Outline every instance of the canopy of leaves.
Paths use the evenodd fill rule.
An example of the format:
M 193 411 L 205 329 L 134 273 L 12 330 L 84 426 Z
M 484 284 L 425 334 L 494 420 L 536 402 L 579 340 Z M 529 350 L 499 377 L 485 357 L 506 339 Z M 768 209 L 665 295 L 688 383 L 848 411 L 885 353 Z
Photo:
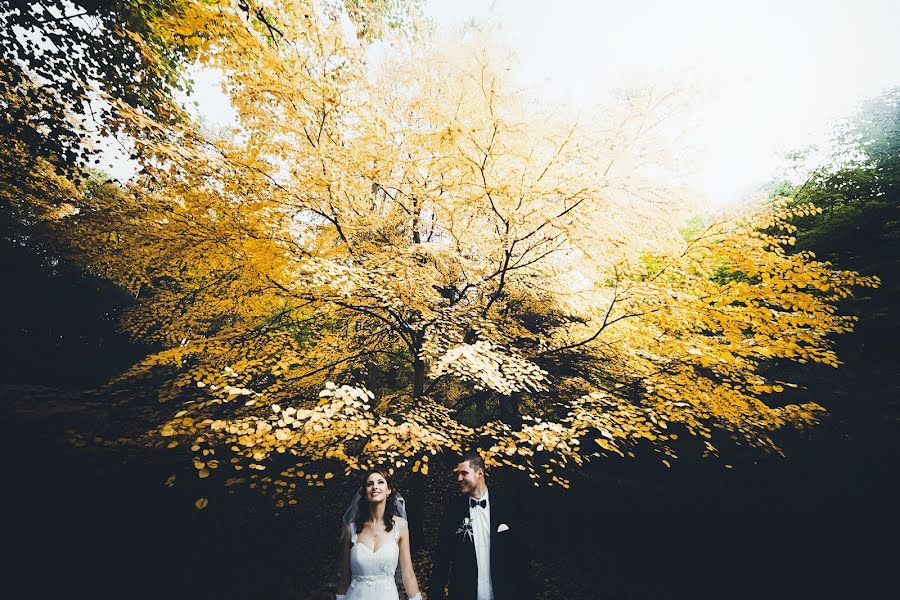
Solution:
M 900 89 L 894 88 L 866 101 L 857 112 L 837 127 L 834 136 L 834 154 L 827 163 L 814 171 L 801 186 L 786 186 L 783 191 L 791 196 L 794 203 L 814 202 L 823 209 L 822 213 L 796 221 L 800 231 L 796 248 L 814 252 L 838 266 L 880 276 L 885 284 L 876 292 L 849 299 L 841 304 L 843 310 L 851 311 L 861 317 L 860 329 L 851 337 L 838 341 L 849 364 L 855 359 L 876 374 L 873 385 L 873 405 L 867 408 L 856 401 L 857 392 L 854 388 L 852 408 L 868 415 L 891 413 L 885 407 L 895 395 L 889 391 L 898 379 L 889 344 L 899 333 L 893 311 L 900 301 L 900 287 L 893 275 L 900 270 L 900 118 Z M 817 376 L 819 386 L 826 387 L 835 377 Z M 883 359 L 863 358 L 865 352 Z M 848 385 L 845 378 L 832 385 Z M 869 378 L 855 387 L 867 385 L 873 378 Z
M 85 268 L 119 283 L 139 300 L 122 324 L 133 335 L 165 346 L 110 384 L 156 385 L 164 416 L 150 434 L 154 443 L 191 446 L 200 478 L 227 464 L 235 470 L 285 469 L 267 480 L 287 494 L 295 477 L 319 484 L 335 468 L 353 469 L 379 460 L 427 474 L 429 455 L 480 445 L 489 463 L 527 470 L 533 478 L 565 485 L 564 469 L 601 455 L 631 453 L 642 443 L 673 458 L 679 436 L 694 435 L 713 453 L 712 431 L 724 431 L 739 442 L 774 451 L 773 430 L 814 423 L 819 405 L 781 405 L 776 398 L 788 383 L 768 380 L 759 367 L 772 359 L 838 365 L 828 335 L 849 330 L 853 319 L 836 313 L 835 302 L 878 280 L 835 269 L 809 252 L 793 252 L 795 219 L 818 213 L 812 205 L 779 203 L 682 230 L 681 191 L 668 186 L 657 127 L 671 106 L 671 96 L 653 89 L 626 95 L 579 122 L 529 102 L 504 79 L 506 71 L 478 37 L 456 45 L 422 44 L 380 56 L 307 2 L 271 1 L 259 19 L 248 19 L 243 3 L 183 2 L 176 13 L 153 13 L 151 24 L 164 47 L 192 38 L 197 60 L 219 69 L 241 122 L 236 130 L 214 139 L 188 120 L 168 121 L 112 95 L 106 99 L 126 124 L 142 162 L 143 175 L 128 184 L 77 190 L 41 162 L 20 167 L 47 187 L 28 194 L 7 193 L 5 201 L 37 215 Z
M 816 170 L 803 185 L 786 191 L 799 203 L 812 202 L 823 209 L 823 214 L 801 223 L 805 233 L 799 237 L 800 245 L 814 249 L 835 248 L 837 253 L 829 257 L 840 263 L 884 274 L 893 273 L 891 264 L 881 264 L 878 257 L 867 256 L 872 248 L 879 248 L 878 256 L 885 260 L 893 260 L 897 253 L 889 250 L 896 247 L 898 238 L 898 206 L 900 202 L 900 88 L 893 88 L 866 102 L 855 115 L 839 126 L 835 134 L 836 153 L 830 163 Z
M 201 45 L 228 41 L 227 32 L 208 30 L 203 38 L 192 28 L 193 2 L 182 0 L 46 0 L 24 3 L 8 0 L 0 0 L 0 83 L 10 94 L 27 97 L 26 114 L 3 107 L 2 135 L 28 144 L 30 154 L 47 158 L 57 168 L 76 173 L 93 159 L 96 146 L 86 142 L 89 133 L 100 133 L 108 136 L 126 132 L 129 121 L 121 119 L 115 105 L 105 101 L 109 97 L 162 123 L 174 123 L 184 117 L 181 106 L 172 100 L 174 92 L 190 90 L 191 84 L 184 67 L 194 61 Z M 360 37 L 371 41 L 390 29 L 412 34 L 420 8 L 417 0 L 348 0 L 325 3 L 329 15 L 336 19 L 344 6 Z M 210 2 L 211 8 L 235 11 L 249 26 L 279 35 L 269 3 L 246 0 L 234 3 L 227 1 Z
M 88 123 L 106 133 L 115 133 L 122 125 L 109 105 L 101 100 L 103 95 L 111 96 L 130 106 L 147 112 L 164 123 L 179 118 L 180 109 L 171 99 L 172 92 L 185 86 L 178 67 L 192 55 L 191 45 L 183 43 L 163 43 L 153 23 L 163 14 L 177 20 L 185 4 L 177 0 L 150 3 L 136 0 L 52 0 L 24 3 L 5 0 L 0 3 L 0 41 L 3 81 L 7 93 L 27 97 L 26 114 L 4 110 L 3 135 L 16 138 L 28 145 L 31 154 L 45 157 L 59 169 L 70 171 L 87 163 L 92 149 L 84 140 Z

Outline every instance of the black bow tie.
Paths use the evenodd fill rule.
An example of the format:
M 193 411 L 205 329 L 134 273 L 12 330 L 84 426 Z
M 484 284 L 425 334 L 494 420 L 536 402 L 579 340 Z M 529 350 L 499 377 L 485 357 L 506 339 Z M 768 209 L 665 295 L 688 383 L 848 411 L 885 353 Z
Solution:
M 486 508 L 487 504 L 487 500 L 486 498 L 481 500 L 480 501 L 470 497 L 469 499 L 470 501 L 470 508 L 473 508 L 477 506 L 481 506 L 482 508 Z

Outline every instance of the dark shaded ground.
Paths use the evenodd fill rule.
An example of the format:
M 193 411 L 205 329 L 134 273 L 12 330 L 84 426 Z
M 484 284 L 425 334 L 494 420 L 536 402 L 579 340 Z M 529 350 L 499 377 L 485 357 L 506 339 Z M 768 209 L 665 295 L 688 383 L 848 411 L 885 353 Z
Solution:
M 790 458 L 736 464 L 730 471 L 717 462 L 678 461 L 671 470 L 637 463 L 601 464 L 569 491 L 519 488 L 533 528 L 535 577 L 541 598 L 872 598 L 890 594 L 896 550 L 898 490 L 895 453 L 876 451 L 876 442 L 890 431 L 873 429 L 860 438 L 850 438 L 827 426 L 791 449 Z M 0 434 L 12 450 L 7 479 L 7 546 L 15 549 L 9 571 L 24 592 L 10 597 L 177 598 L 327 598 L 327 582 L 334 574 L 337 526 L 349 494 L 347 482 L 301 492 L 298 506 L 278 512 L 270 500 L 245 487 L 229 493 L 219 480 L 199 481 L 179 454 L 89 444 L 81 449 L 62 443 L 60 427 L 88 425 L 90 414 L 59 412 L 41 417 L 3 413 Z M 426 549 L 430 548 L 441 499 L 451 491 L 443 479 L 426 488 Z M 417 553 L 420 579 L 427 573 L 428 553 Z M 211 499 L 207 510 L 195 511 L 192 502 L 201 495 Z M 177 473 L 175 487 L 166 488 L 163 481 Z M 496 486 L 517 489 L 512 482 L 496 482 Z M 6 391 L 3 406 L 16 404 Z
M 52 268 L 25 252 L 5 246 L 0 262 L 2 359 L 0 373 L 0 437 L 6 445 L 4 544 L 8 550 L 4 598 L 326 598 L 336 567 L 337 525 L 353 482 L 340 481 L 325 488 L 302 490 L 297 507 L 278 511 L 270 500 L 247 488 L 227 490 L 222 472 L 200 482 L 180 451 L 152 451 L 92 438 L 110 429 L 109 399 L 62 391 L 96 385 L 144 351 L 116 334 L 111 323 L 124 301 L 115 290 L 77 272 Z M 877 598 L 896 595 L 892 569 L 897 565 L 900 423 L 897 392 L 900 388 L 893 343 L 899 332 L 893 313 L 895 286 L 877 296 L 857 332 L 838 342 L 845 367 L 806 370 L 804 397 L 824 404 L 832 415 L 812 433 L 785 435 L 786 459 L 748 455 L 710 461 L 684 455 L 671 469 L 639 461 L 597 463 L 583 473 L 568 491 L 520 486 L 514 481 L 495 481 L 495 485 L 520 494 L 532 528 L 534 577 L 541 599 L 660 599 Z M 442 500 L 452 491 L 447 478 L 431 479 L 422 494 L 406 492 L 410 502 L 425 507 L 425 535 L 415 556 L 420 581 L 426 578 L 430 550 Z M 85 447 L 70 445 L 71 430 L 84 434 Z M 208 508 L 197 512 L 192 502 L 201 495 L 210 499 Z M 178 476 L 172 489 L 163 484 L 172 473 Z

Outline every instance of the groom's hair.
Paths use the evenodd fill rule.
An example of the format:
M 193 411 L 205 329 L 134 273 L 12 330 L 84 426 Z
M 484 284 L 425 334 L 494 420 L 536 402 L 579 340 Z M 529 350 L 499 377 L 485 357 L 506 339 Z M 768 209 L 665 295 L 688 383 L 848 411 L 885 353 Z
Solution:
M 485 470 L 485 463 L 480 453 L 476 450 L 469 450 L 461 455 L 460 462 L 467 462 L 471 468 L 476 470 L 478 469 Z

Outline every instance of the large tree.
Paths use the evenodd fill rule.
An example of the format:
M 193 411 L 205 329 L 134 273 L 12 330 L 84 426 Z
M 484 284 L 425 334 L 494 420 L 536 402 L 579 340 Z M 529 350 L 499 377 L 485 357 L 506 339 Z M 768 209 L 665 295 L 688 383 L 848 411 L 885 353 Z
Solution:
M 129 289 L 139 302 L 123 322 L 129 332 L 167 347 L 126 371 L 118 381 L 155 383 L 161 400 L 176 405 L 151 433 L 191 444 L 201 478 L 227 459 L 238 469 L 265 470 L 273 454 L 289 455 L 293 464 L 272 485 L 286 491 L 295 475 L 318 482 L 322 470 L 305 465 L 338 460 L 348 469 L 379 459 L 426 473 L 429 454 L 479 444 L 490 463 L 510 465 L 564 484 L 560 469 L 600 454 L 631 452 L 642 441 L 673 457 L 673 441 L 689 433 L 708 439 L 716 429 L 760 448 L 776 450 L 772 430 L 814 422 L 818 405 L 780 405 L 776 399 L 786 382 L 768 381 L 759 366 L 772 358 L 838 364 L 827 336 L 850 329 L 853 319 L 836 314 L 834 302 L 873 280 L 831 268 L 808 252 L 792 253 L 792 219 L 817 209 L 779 203 L 684 230 L 681 191 L 668 185 L 658 139 L 673 97 L 654 89 L 623 94 L 597 114 L 575 120 L 533 104 L 509 85 L 504 68 L 475 34 L 457 45 L 397 43 L 390 53 L 360 43 L 345 28 L 308 3 L 286 0 L 267 4 L 266 20 L 248 20 L 240 2 L 184 2 L 175 21 L 159 14 L 153 25 L 165 44 L 187 35 L 202 63 L 219 69 L 241 122 L 235 130 L 215 140 L 188 121 L 165 122 L 112 96 L 106 99 L 127 122 L 144 171 L 126 187 L 108 185 L 52 203 L 40 198 L 15 198 L 44 215 L 81 264 Z

